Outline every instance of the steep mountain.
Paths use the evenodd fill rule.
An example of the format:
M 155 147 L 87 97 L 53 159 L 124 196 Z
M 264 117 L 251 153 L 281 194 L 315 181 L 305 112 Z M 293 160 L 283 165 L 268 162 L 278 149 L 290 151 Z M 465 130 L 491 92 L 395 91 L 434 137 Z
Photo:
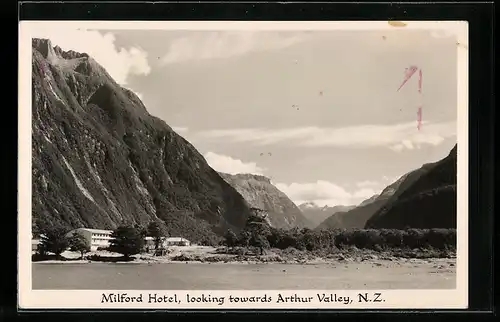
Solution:
M 325 206 L 321 207 L 317 205 L 313 202 L 308 202 L 298 205 L 299 208 L 312 225 L 310 228 L 314 228 L 316 227 L 327 218 L 339 212 L 345 212 L 349 210 L 354 208 L 356 206 L 347 206 L 339 205 L 331 207 L 329 206 Z
M 319 230 L 323 229 L 344 228 L 364 228 L 368 220 L 394 196 L 398 196 L 416 181 L 422 174 L 426 172 L 429 166 L 425 165 L 421 168 L 406 174 L 390 185 L 385 188 L 380 194 L 373 196 L 363 201 L 356 207 L 348 211 L 336 213 L 329 217 L 316 227 Z
M 303 228 L 311 226 L 298 207 L 281 191 L 272 184 L 269 178 L 260 175 L 248 174 L 237 174 L 233 175 L 225 173 L 220 173 L 220 175 L 244 197 L 248 204 L 255 208 L 266 211 L 270 224 L 274 227 L 288 229 L 295 227 Z
M 69 229 L 80 227 L 111 229 L 124 222 L 141 224 L 160 219 L 166 223 L 170 235 L 176 236 L 180 235 L 194 241 L 210 240 L 229 227 L 237 230 L 243 227 L 250 212 L 248 205 L 240 194 L 209 166 L 201 154 L 187 141 L 176 133 L 163 121 L 149 114 L 141 101 L 133 92 L 118 85 L 98 63 L 86 54 L 63 50 L 46 39 L 32 39 L 32 204 L 33 228 L 36 233 L 48 227 L 57 226 Z
M 456 144 L 447 157 L 437 162 L 425 165 L 425 169 L 418 178 L 413 181 L 410 186 L 391 197 L 366 223 L 366 228 L 388 228 L 403 229 L 407 227 L 416 228 L 456 228 L 456 223 L 457 211 L 456 207 L 457 197 L 456 193 L 457 175 L 457 147 Z

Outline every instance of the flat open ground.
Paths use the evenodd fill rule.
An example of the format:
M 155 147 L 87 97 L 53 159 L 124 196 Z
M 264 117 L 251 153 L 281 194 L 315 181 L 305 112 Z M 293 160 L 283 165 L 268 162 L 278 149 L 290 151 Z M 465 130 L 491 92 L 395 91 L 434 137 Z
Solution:
M 217 262 L 213 263 L 187 262 L 173 262 L 166 259 L 148 263 L 143 260 L 136 263 L 101 263 L 81 261 L 75 262 L 40 262 L 32 264 L 32 289 L 117 289 L 166 290 L 170 289 L 181 290 L 193 289 L 200 290 L 223 290 L 236 289 L 257 290 L 268 289 L 393 289 L 450 289 L 456 286 L 456 260 L 452 258 L 420 259 L 406 259 L 402 258 L 387 260 L 374 259 L 359 261 L 346 260 L 296 264 L 237 262 Z M 186 249 L 186 253 L 193 252 L 193 249 Z M 181 251 L 177 250 L 174 254 L 178 255 Z M 204 254 L 211 253 L 205 249 Z M 201 250 L 195 253 L 202 254 Z

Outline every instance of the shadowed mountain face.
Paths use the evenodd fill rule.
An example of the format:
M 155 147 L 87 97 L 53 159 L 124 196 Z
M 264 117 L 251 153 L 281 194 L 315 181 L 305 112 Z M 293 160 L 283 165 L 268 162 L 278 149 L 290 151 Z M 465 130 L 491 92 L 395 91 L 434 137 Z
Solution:
M 345 212 L 351 210 L 357 206 L 347 206 L 339 205 L 331 207 L 327 206 L 321 207 L 312 202 L 308 202 L 298 205 L 299 208 L 307 219 L 311 222 L 310 229 L 316 228 L 320 224 L 326 219 L 334 214 L 341 212 Z
M 450 201 L 455 190 L 454 185 L 456 185 L 456 146 L 447 158 L 441 161 L 424 165 L 419 169 L 409 172 L 387 187 L 378 195 L 376 195 L 364 201 L 357 207 L 346 212 L 339 212 L 334 214 L 318 225 L 317 229 L 348 228 L 365 228 L 365 226 L 371 228 L 405 228 L 406 226 L 418 228 L 423 228 L 428 225 L 435 225 L 431 219 L 426 225 L 418 219 L 414 221 L 402 226 L 395 221 L 393 226 L 382 219 L 382 226 L 379 226 L 378 216 L 384 217 L 387 210 L 394 207 L 395 203 L 399 200 L 406 199 L 413 194 L 418 200 L 427 194 L 435 195 L 438 191 L 443 193 L 443 198 L 447 198 L 444 204 L 449 205 L 448 201 Z M 428 213 L 432 207 L 433 200 L 426 197 L 425 202 L 429 204 L 425 208 Z M 453 157 L 453 153 L 455 153 L 455 161 L 448 159 Z M 399 217 L 391 211 L 391 216 Z M 420 193 L 425 191 L 425 194 L 417 197 Z M 451 211 L 449 207 L 442 210 Z M 426 228 L 442 228 L 440 226 Z M 435 192 L 433 189 L 439 189 Z
M 271 226 L 278 228 L 289 229 L 295 227 L 303 228 L 311 226 L 298 207 L 281 191 L 272 184 L 269 178 L 260 175 L 246 174 L 238 174 L 234 175 L 223 173 L 219 174 L 242 195 L 250 206 L 266 211 Z
M 52 47 L 50 40 L 34 39 L 32 45 L 32 178 L 33 228 L 35 233 L 48 227 L 57 226 L 67 228 L 85 227 L 111 229 L 124 222 L 143 224 L 158 218 L 166 222 L 170 235 L 181 235 L 194 241 L 213 238 L 228 227 L 238 230 L 243 227 L 250 211 L 242 196 L 219 176 L 191 144 L 177 134 L 163 121 L 150 115 L 138 97 L 132 92 L 119 86 L 100 65 L 87 55 Z
M 457 195 L 456 191 L 457 177 L 457 146 L 455 145 L 449 155 L 440 161 L 432 164 L 425 165 L 426 170 L 408 187 L 397 195 L 395 195 L 368 220 L 366 226 L 368 228 L 385 228 L 404 229 L 405 227 L 418 228 L 456 228 L 457 208 L 456 210 Z

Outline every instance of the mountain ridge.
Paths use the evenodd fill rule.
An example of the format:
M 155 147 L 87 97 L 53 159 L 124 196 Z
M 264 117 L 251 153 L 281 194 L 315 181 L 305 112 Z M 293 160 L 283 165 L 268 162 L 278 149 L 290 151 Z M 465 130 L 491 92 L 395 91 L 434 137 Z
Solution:
M 374 217 L 380 216 L 380 213 L 386 205 L 395 203 L 401 195 L 405 196 L 405 192 L 409 189 L 414 189 L 414 185 L 418 183 L 421 178 L 426 176 L 430 172 L 445 159 L 438 161 L 424 164 L 419 168 L 411 171 L 401 176 L 400 178 L 383 189 L 381 193 L 373 196 L 361 202 L 359 206 L 346 212 L 340 212 L 333 215 L 323 221 L 316 229 L 350 228 L 385 228 L 394 227 L 387 224 L 383 224 L 384 227 L 379 227 Z M 456 154 L 456 145 L 448 155 Z M 396 225 L 396 227 L 403 229 L 407 226 Z
M 288 196 L 271 183 L 270 178 L 260 175 L 244 173 L 242 174 L 231 174 L 219 172 L 222 178 L 237 190 L 243 197 L 250 206 L 266 211 L 271 226 L 277 228 L 290 229 L 296 227 L 301 228 L 312 226 L 307 219 L 302 213 L 300 209 L 290 200 Z
M 419 177 L 415 179 L 409 187 L 403 191 L 389 199 L 387 203 L 376 212 L 366 223 L 366 228 L 384 228 L 403 229 L 407 227 L 416 228 L 456 228 L 457 212 L 456 204 L 457 196 L 456 188 L 457 180 L 457 145 L 455 145 L 446 157 L 436 162 L 426 164 L 421 168 L 426 168 Z
M 319 225 L 326 219 L 331 216 L 337 213 L 344 212 L 352 209 L 356 207 L 355 205 L 347 206 L 342 205 L 330 206 L 326 205 L 322 207 L 317 205 L 313 202 L 305 202 L 298 206 L 301 210 L 305 217 L 311 222 L 311 226 L 308 228 L 315 228 Z
M 207 239 L 214 240 L 229 227 L 236 230 L 241 229 L 250 213 L 249 206 L 240 194 L 212 169 L 196 149 L 162 120 L 149 114 L 141 100 L 132 91 L 123 88 L 114 81 L 104 68 L 87 55 L 54 47 L 48 39 L 32 39 L 32 125 L 33 229 L 38 231 L 54 226 L 70 229 L 84 226 L 91 228 L 113 228 L 125 222 L 145 224 L 152 220 L 161 220 L 166 223 L 170 234 L 181 235 L 195 241 Z

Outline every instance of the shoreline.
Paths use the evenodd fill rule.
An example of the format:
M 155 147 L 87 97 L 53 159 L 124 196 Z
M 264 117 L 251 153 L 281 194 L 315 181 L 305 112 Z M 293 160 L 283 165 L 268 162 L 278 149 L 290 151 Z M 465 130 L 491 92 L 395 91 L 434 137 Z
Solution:
M 192 246 L 190 247 L 177 247 L 169 249 L 169 253 L 163 256 L 154 256 L 150 254 L 139 254 L 131 256 L 131 260 L 122 260 L 122 255 L 104 251 L 92 252 L 84 255 L 84 259 L 80 259 L 80 254 L 72 252 L 66 252 L 61 255 L 66 259 L 32 260 L 32 264 L 94 264 L 98 263 L 105 264 L 146 264 L 150 265 L 157 264 L 204 264 L 208 265 L 227 264 L 239 265 L 260 264 L 305 265 L 321 265 L 363 263 L 419 263 L 456 262 L 456 254 L 452 252 L 439 252 L 428 250 L 408 250 L 404 252 L 387 250 L 383 251 L 362 250 L 358 249 L 340 250 L 333 252 L 317 252 L 301 251 L 294 249 L 281 250 L 277 249 L 266 250 L 262 255 L 256 254 L 249 249 L 237 249 L 221 247 L 217 248 L 206 246 Z

